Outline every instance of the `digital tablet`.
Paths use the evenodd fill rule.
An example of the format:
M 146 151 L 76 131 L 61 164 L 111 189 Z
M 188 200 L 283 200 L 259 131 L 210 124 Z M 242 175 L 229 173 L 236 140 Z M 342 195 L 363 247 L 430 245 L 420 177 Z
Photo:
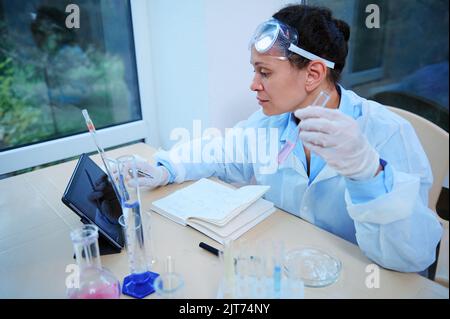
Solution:
M 119 218 L 122 214 L 120 203 L 106 174 L 97 164 L 90 159 L 88 155 L 82 153 L 62 198 L 62 202 L 66 205 L 80 217 L 83 223 L 88 223 L 97 225 L 99 229 L 99 241 L 103 237 L 109 244 L 113 248 L 120 251 L 124 246 L 124 240 L 123 231 L 118 221 Z

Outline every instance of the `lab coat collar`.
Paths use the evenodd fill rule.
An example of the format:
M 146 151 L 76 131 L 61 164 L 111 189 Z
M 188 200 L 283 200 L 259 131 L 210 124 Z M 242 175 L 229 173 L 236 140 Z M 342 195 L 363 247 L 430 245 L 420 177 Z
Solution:
M 312 185 L 321 181 L 323 181 L 334 177 L 338 175 L 338 173 L 332 168 L 327 164 L 326 163 L 323 169 L 322 169 L 316 177 L 311 183 L 310 185 Z
M 361 103 L 357 103 L 355 104 L 356 101 L 352 100 L 352 99 L 348 90 L 344 89 L 341 85 L 338 85 L 338 89 L 339 89 L 341 94 L 340 98 L 339 111 L 353 118 L 354 119 L 356 119 L 361 116 L 362 112 L 361 111 Z
M 285 142 L 286 140 L 295 141 L 296 137 L 297 127 L 297 125 L 295 121 L 295 117 L 294 113 L 289 113 L 286 117 L 286 123 L 284 127 L 284 129 L 280 137 L 280 142 Z
M 285 162 L 281 163 L 277 169 L 282 169 L 289 168 L 294 170 L 302 177 L 306 180 L 309 180 L 307 173 L 301 161 L 298 157 L 293 154 L 289 155 Z M 316 177 L 310 184 L 311 185 L 324 180 L 332 178 L 339 174 L 332 168 L 326 164 Z
M 294 156 L 294 152 L 292 152 L 283 163 L 279 164 L 278 170 L 287 168 L 295 170 L 300 175 L 307 180 L 308 180 L 308 176 L 306 171 L 300 159 L 296 156 Z

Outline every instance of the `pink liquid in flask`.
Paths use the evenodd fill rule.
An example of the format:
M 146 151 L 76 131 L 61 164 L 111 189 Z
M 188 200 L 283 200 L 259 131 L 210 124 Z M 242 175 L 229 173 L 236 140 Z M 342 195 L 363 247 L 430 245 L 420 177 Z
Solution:
M 119 286 L 116 284 L 111 285 L 107 284 L 103 284 L 105 285 L 100 285 L 94 286 L 86 290 L 80 291 L 69 297 L 72 299 L 115 299 L 119 298 L 120 294 Z

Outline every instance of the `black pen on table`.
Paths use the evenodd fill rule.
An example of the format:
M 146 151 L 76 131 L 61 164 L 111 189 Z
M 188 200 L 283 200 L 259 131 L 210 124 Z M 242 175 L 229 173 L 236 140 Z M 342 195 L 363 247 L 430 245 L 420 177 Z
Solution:
M 200 242 L 199 244 L 199 248 L 200 247 L 211 253 L 216 256 L 219 257 L 219 254 L 224 253 L 218 249 L 211 246 L 203 242 Z M 234 265 L 236 265 L 238 261 L 238 258 L 234 258 Z M 248 257 L 252 260 L 256 258 L 253 256 Z
M 207 244 L 203 242 L 200 242 L 198 246 L 213 254 L 214 255 L 219 257 L 219 254 L 223 253 L 222 251 Z M 252 260 L 258 257 L 252 256 L 248 257 Z M 236 264 L 237 261 L 237 258 L 234 258 Z
M 220 250 L 209 245 L 203 242 L 200 242 L 199 244 L 199 248 L 200 247 L 213 254 L 218 257 L 221 252 Z

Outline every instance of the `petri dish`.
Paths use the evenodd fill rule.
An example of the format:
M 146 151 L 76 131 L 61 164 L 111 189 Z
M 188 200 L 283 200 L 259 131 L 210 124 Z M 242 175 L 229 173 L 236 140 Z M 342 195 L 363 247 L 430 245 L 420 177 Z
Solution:
M 338 280 L 342 267 L 342 263 L 336 258 L 330 255 L 325 252 L 315 248 L 303 248 L 290 251 L 286 256 L 284 266 L 285 271 L 288 278 L 302 279 L 306 287 L 325 287 L 334 283 Z

